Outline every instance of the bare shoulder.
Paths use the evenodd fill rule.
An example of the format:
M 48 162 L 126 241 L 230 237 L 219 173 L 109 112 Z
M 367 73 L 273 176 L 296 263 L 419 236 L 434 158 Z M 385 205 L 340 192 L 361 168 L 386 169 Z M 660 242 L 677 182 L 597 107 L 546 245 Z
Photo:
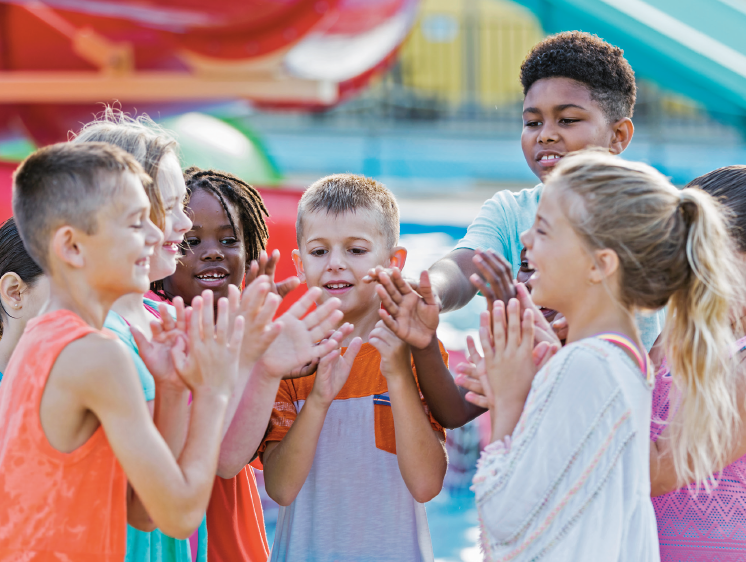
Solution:
M 131 391 L 133 387 L 138 388 L 136 371 L 130 354 L 126 347 L 119 339 L 111 338 L 99 333 L 91 333 L 70 343 L 62 350 L 55 363 L 51 375 L 55 377 L 56 382 L 82 394 Z

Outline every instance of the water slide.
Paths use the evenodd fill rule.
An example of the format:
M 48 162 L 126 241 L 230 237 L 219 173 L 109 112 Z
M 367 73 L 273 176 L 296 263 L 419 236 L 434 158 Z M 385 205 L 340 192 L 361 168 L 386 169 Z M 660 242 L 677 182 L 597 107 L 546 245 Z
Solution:
M 696 100 L 716 116 L 736 116 L 746 124 L 746 14 L 746 0 L 515 0 L 535 13 L 547 33 L 578 29 L 594 33 L 623 49 L 636 74 Z

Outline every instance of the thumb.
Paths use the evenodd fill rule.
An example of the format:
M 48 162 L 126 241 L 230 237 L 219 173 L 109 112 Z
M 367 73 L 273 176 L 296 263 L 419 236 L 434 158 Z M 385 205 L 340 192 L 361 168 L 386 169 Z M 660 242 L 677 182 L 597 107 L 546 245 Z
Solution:
M 183 337 L 178 337 L 171 349 L 171 354 L 174 365 L 178 374 L 181 374 L 185 370 L 187 358 L 185 341 Z
M 152 346 L 151 342 L 147 338 L 144 334 L 137 326 L 131 325 L 130 330 L 132 334 L 139 352 L 146 355 L 151 350 Z

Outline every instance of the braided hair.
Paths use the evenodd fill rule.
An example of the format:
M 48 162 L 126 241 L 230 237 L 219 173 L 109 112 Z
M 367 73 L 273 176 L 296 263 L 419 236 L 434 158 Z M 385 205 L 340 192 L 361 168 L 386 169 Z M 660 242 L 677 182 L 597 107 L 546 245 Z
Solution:
M 239 231 L 234 223 L 233 217 L 226 202 L 230 202 L 238 214 L 238 218 L 242 227 L 247 263 L 258 259 L 260 252 L 266 249 L 266 244 L 269 234 L 265 219 L 269 214 L 259 193 L 255 188 L 241 179 L 227 172 L 212 170 L 204 170 L 192 165 L 184 173 L 188 196 L 200 189 L 209 191 L 219 200 L 224 209 L 236 236 Z
M 187 197 L 191 196 L 194 192 L 200 189 L 207 191 L 214 195 L 221 204 L 237 239 L 239 231 L 229 208 L 228 203 L 236 210 L 242 229 L 247 264 L 259 258 L 260 252 L 266 249 L 266 244 L 269 234 L 265 219 L 269 214 L 259 192 L 252 186 L 236 176 L 227 172 L 209 169 L 205 170 L 192 166 L 184 171 L 184 177 L 187 189 Z M 172 295 L 166 294 L 162 280 L 151 283 L 151 289 L 162 298 L 172 299 Z

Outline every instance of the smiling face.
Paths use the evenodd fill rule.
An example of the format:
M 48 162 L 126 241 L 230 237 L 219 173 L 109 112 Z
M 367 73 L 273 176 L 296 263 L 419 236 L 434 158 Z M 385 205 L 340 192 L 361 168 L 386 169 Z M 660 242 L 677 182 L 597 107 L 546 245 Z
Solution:
M 161 232 L 149 219 L 150 205 L 140 179 L 132 173 L 124 173 L 117 177 L 110 178 L 118 183 L 117 187 L 112 189 L 111 203 L 102 209 L 97 218 L 97 227 L 93 234 L 82 235 L 82 242 L 88 279 L 92 287 L 112 295 L 113 300 L 129 293 L 145 293 L 149 288 L 150 262 L 156 248 L 162 244 L 163 236 Z
M 370 269 L 380 265 L 387 267 L 394 265 L 403 267 L 407 251 L 400 247 L 389 248 L 382 230 L 379 212 L 359 208 L 356 212 L 346 212 L 335 216 L 324 211 L 307 212 L 303 217 L 303 228 L 299 249 L 292 254 L 300 280 L 310 287 L 321 287 L 323 301 L 335 296 L 341 300 L 340 310 L 345 314 L 345 321 L 352 321 L 372 313 L 377 315 L 380 302 L 375 289 L 375 284 L 362 282 L 363 278 Z
M 594 264 L 591 254 L 572 226 L 565 214 L 560 188 L 547 185 L 540 200 L 534 225 L 521 235 L 521 240 L 526 249 L 527 267 L 534 270 L 531 280 L 532 298 L 537 305 L 559 311 L 566 315 L 577 299 L 582 299 L 590 288 L 589 281 Z
M 524 101 L 523 120 L 524 124 L 521 140 L 524 156 L 531 170 L 543 181 L 556 164 L 565 154 L 593 146 L 607 148 L 614 154 L 620 154 L 631 140 L 632 128 L 631 121 L 625 118 L 619 122 L 610 124 L 600 105 L 592 99 L 590 91 L 584 84 L 568 78 L 554 77 L 541 79 L 535 82 L 527 92 Z
M 161 161 L 157 177 L 157 185 L 160 190 L 165 212 L 164 241 L 162 245 L 157 248 L 151 264 L 151 282 L 160 280 L 171 275 L 175 272 L 180 251 L 180 246 L 184 239 L 184 235 L 188 232 L 192 225 L 191 221 L 185 212 L 184 206 L 187 190 L 177 158 L 173 153 L 168 151 Z
M 182 297 L 186 303 L 190 304 L 193 298 L 200 295 L 206 288 L 215 292 L 215 303 L 219 297 L 227 297 L 229 283 L 240 287 L 244 276 L 246 264 L 246 251 L 242 232 L 235 232 L 221 202 L 212 192 L 203 189 L 199 189 L 191 195 L 187 211 L 192 215 L 193 225 L 185 236 L 186 250 L 176 268 L 176 272 L 164 280 L 164 289 L 169 294 Z M 233 222 L 240 231 L 241 225 L 228 201 L 228 208 L 234 213 Z

